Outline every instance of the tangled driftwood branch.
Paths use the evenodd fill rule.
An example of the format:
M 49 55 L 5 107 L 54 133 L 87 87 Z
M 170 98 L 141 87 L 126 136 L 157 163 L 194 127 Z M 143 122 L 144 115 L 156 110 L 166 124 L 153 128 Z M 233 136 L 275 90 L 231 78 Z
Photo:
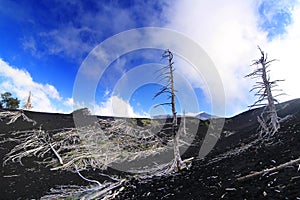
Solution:
M 40 158 L 44 164 L 51 167 L 51 170 L 69 170 L 75 172 L 84 180 L 94 185 L 84 186 L 62 186 L 58 188 L 51 189 L 50 193 L 41 199 L 58 199 L 62 198 L 89 199 L 109 199 L 114 197 L 125 188 L 123 186 L 126 181 L 125 179 L 114 178 L 108 175 L 110 182 L 101 183 L 97 180 L 85 178 L 80 172 L 92 168 L 101 170 L 105 169 L 113 163 L 120 163 L 133 161 L 138 158 L 146 158 L 167 150 L 173 148 L 168 144 L 171 143 L 172 135 L 168 134 L 168 127 L 163 124 L 156 124 L 148 127 L 138 126 L 129 120 L 121 119 L 112 120 L 99 119 L 98 123 L 91 126 L 53 130 L 48 132 L 41 129 L 37 130 L 19 131 L 12 134 L 12 137 L 7 140 L 18 144 L 7 154 L 5 159 L 4 164 L 10 161 L 15 162 L 21 162 L 23 158 L 33 156 Z M 163 175 L 173 171 L 173 162 L 164 164 L 152 171 L 156 175 Z M 184 165 L 190 163 L 191 159 L 183 161 Z M 180 140 L 180 145 L 185 145 Z
M 52 171 L 61 169 L 74 171 L 74 165 L 78 166 L 79 170 L 90 168 L 99 169 L 104 169 L 112 163 L 128 161 L 129 162 L 139 158 L 146 157 L 150 155 L 154 155 L 165 150 L 162 139 L 153 133 L 147 128 L 139 127 L 135 127 L 125 120 L 119 120 L 109 121 L 109 126 L 106 120 L 100 120 L 98 126 L 92 126 L 76 128 L 71 128 L 47 132 L 43 130 L 37 130 L 21 131 L 13 133 L 14 137 L 8 140 L 19 143 L 7 154 L 4 163 L 11 161 L 15 162 L 18 161 L 20 162 L 23 157 L 35 156 L 46 159 L 44 161 L 47 165 L 52 167 Z M 51 157 L 51 151 L 55 155 Z M 106 123 L 105 127 L 101 126 Z
M 22 117 L 24 122 L 25 121 L 26 121 L 33 124 L 34 125 L 36 125 L 36 121 L 33 120 L 26 116 L 22 110 L 18 111 L 4 111 L 0 112 L 0 121 L 4 121 L 2 120 L 6 119 L 10 120 L 5 124 L 11 124 L 15 122 L 18 118 Z

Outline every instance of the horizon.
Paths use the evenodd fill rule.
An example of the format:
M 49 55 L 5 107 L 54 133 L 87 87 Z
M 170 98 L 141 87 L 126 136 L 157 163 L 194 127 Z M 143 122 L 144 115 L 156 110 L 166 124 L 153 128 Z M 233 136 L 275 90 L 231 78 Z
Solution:
M 56 113 L 70 113 L 77 109 L 87 107 L 93 114 L 104 116 L 125 115 L 129 117 L 141 117 L 170 114 L 170 107 L 156 105 L 168 101 L 167 96 L 162 96 L 153 100 L 154 95 L 163 85 L 154 71 L 168 62 L 160 58 L 165 48 L 174 47 L 174 66 L 176 70 L 175 84 L 178 91 L 176 103 L 178 113 L 194 113 L 205 112 L 212 115 L 230 117 L 248 110 L 248 106 L 256 100 L 254 93 L 248 93 L 255 81 L 243 77 L 253 71 L 252 61 L 259 58 L 258 44 L 268 55 L 269 59 L 279 59 L 271 64 L 270 80 L 285 79 L 278 87 L 289 95 L 280 97 L 278 101 L 283 102 L 300 97 L 299 84 L 297 69 L 297 49 L 300 45 L 300 2 L 292 0 L 274 2 L 270 0 L 252 1 L 243 1 L 233 0 L 225 4 L 220 0 L 212 2 L 201 1 L 189 2 L 175 1 L 171 3 L 167 1 L 109 1 L 104 3 L 96 1 L 33 2 L 29 0 L 17 3 L 5 0 L 0 5 L 0 93 L 10 92 L 21 101 L 20 108 L 24 105 L 30 91 L 34 111 Z M 213 84 L 214 80 L 195 68 L 195 64 L 173 46 L 168 45 L 145 47 L 118 54 L 115 48 L 124 48 L 127 42 L 137 46 L 148 41 L 139 41 L 130 35 L 112 46 L 106 46 L 103 52 L 96 52 L 97 48 L 112 39 L 136 30 L 143 30 L 148 27 L 157 28 L 184 36 L 204 50 L 198 54 L 212 61 L 210 67 L 214 67 L 218 73 L 215 77 L 223 83 L 224 96 L 217 94 Z M 95 52 L 103 59 L 95 65 L 84 75 L 87 81 L 78 91 L 77 82 L 82 75 L 84 65 Z M 102 67 L 102 74 L 97 74 L 100 63 L 110 59 L 113 61 Z M 178 48 L 190 50 L 192 55 L 193 48 L 182 42 Z M 170 38 L 161 36 L 161 40 L 173 44 Z M 76 92 L 89 97 L 77 97 Z M 88 85 L 90 80 L 95 81 L 93 86 Z M 156 44 L 157 38 L 151 42 Z
M 260 105 L 262 106 L 257 106 L 250 108 L 248 106 L 248 109 L 235 114 L 236 115 L 228 116 L 219 116 L 213 115 L 204 111 L 201 111 L 197 113 L 177 113 L 177 116 L 181 117 L 184 115 L 187 117 L 196 117 L 197 119 L 197 115 L 203 114 L 207 114 L 211 116 L 213 117 L 211 118 L 232 118 L 241 114 L 258 109 L 265 107 L 264 105 Z M 155 117 L 165 116 L 169 116 L 172 117 L 172 113 L 168 113 L 155 115 L 141 116 L 123 116 L 103 115 L 99 115 L 91 113 L 90 115 L 95 116 L 102 117 L 123 118 L 150 119 L 155 119 Z M 90 112 L 89 108 L 83 107 L 85 108 L 79 108 L 69 113 L 52 112 L 36 111 L 32 110 L 24 109 L 17 108 L 16 110 L 23 110 L 29 112 L 35 112 L 53 114 L 65 114 L 67 115 L 72 114 L 77 111 L 83 109 L 88 109 Z M 291 101 L 300 100 L 300 98 L 294 98 L 296 99 L 292 99 L 282 102 L 278 102 L 274 104 L 276 105 L 283 104 L 287 103 Z M 8 108 L 0 108 L 2 109 L 6 109 Z M 9 110 L 11 110 L 11 109 L 7 109 Z

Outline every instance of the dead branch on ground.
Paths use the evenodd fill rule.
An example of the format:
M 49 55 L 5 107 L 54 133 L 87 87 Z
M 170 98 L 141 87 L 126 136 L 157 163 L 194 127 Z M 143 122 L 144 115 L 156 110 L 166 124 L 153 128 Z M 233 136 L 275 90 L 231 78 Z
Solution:
M 17 142 L 17 144 L 7 155 L 4 164 L 9 161 L 20 162 L 22 158 L 26 157 L 35 156 L 39 158 L 44 158 L 44 162 L 48 166 L 52 167 L 52 171 L 61 169 L 74 171 L 74 165 L 78 166 L 79 170 L 90 168 L 97 169 L 105 169 L 113 163 L 118 163 L 126 161 L 132 161 L 138 158 L 144 158 L 150 155 L 154 155 L 166 150 L 167 146 L 164 144 L 162 139 L 153 133 L 148 128 L 138 127 L 134 127 L 125 120 L 120 119 L 112 121 L 105 127 L 100 128 L 101 124 L 107 122 L 104 120 L 99 120 L 100 126 L 92 126 L 76 128 L 71 128 L 47 132 L 43 130 L 37 130 L 21 131 L 13 133 L 14 137 L 7 140 Z M 51 151 L 55 155 L 51 157 Z
M 0 121 L 4 121 L 2 120 L 7 119 L 10 121 L 5 124 L 9 124 L 7 125 L 14 123 L 18 118 L 22 117 L 24 122 L 25 121 L 26 121 L 33 124 L 34 125 L 36 125 L 36 121 L 33 120 L 26 116 L 22 110 L 18 111 L 4 111 L 0 112 Z
M 260 176 L 259 175 L 271 172 L 282 169 L 285 167 L 289 166 L 290 165 L 296 164 L 300 162 L 300 158 L 294 160 L 292 160 L 283 164 L 267 169 L 265 169 L 261 171 L 252 173 L 242 177 L 238 178 L 237 181 L 244 181 L 248 179 L 252 178 L 256 176 Z

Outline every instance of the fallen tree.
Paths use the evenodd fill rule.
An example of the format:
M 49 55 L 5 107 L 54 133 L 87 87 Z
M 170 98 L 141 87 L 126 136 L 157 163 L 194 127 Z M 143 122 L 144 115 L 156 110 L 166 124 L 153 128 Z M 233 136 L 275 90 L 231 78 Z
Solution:
M 240 177 L 236 180 L 239 181 L 244 181 L 257 176 L 267 173 L 275 171 L 280 170 L 288 166 L 300 163 L 300 158 L 298 158 L 282 164 L 271 168 L 260 170 L 262 171 L 254 172 L 245 176 Z M 299 172 L 300 164 L 299 166 L 298 170 Z

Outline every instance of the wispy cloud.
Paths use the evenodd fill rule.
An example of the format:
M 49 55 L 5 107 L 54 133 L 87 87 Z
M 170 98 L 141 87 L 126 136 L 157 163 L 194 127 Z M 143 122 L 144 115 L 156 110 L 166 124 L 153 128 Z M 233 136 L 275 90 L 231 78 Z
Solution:
M 25 36 L 24 49 L 29 51 L 34 55 L 38 55 L 37 52 L 48 55 L 57 55 L 81 61 L 95 46 L 105 39 L 110 36 L 129 29 L 145 26 L 158 26 L 165 22 L 160 16 L 162 11 L 167 4 L 160 1 L 153 1 L 149 2 L 139 1 L 135 1 L 130 3 L 119 1 L 112 1 L 104 3 L 102 1 L 86 2 L 61 1 L 63 2 L 56 2 L 52 12 L 52 5 L 50 10 L 46 10 L 44 12 L 38 12 L 38 16 L 34 16 L 33 11 L 31 14 L 35 20 L 40 20 L 37 18 L 47 18 L 48 27 L 41 27 L 34 36 Z M 34 22 L 39 25 L 44 24 L 43 22 L 38 21 Z M 64 13 L 64 18 L 60 17 L 61 13 Z M 36 48 L 33 48 L 33 44 L 37 44 Z M 44 16 L 49 14 L 49 17 Z
M 66 25 L 66 26 L 47 32 L 40 33 L 40 38 L 38 42 L 47 49 L 47 53 L 51 55 L 55 55 L 66 56 L 70 58 L 82 60 L 85 53 L 86 53 L 91 50 L 93 46 L 86 41 L 87 39 L 83 39 L 85 32 L 92 34 L 90 30 L 87 28 L 77 28 L 71 25 Z M 97 41 L 94 41 L 94 45 L 95 43 Z
M 71 107 L 64 107 L 59 106 L 64 100 L 60 95 L 56 88 L 50 84 L 42 84 L 34 81 L 31 76 L 26 70 L 22 70 L 11 66 L 7 63 L 0 58 L 0 94 L 7 91 L 12 93 L 22 101 L 20 107 L 23 106 L 27 98 L 30 90 L 32 94 L 32 98 L 33 110 L 37 111 L 50 112 L 66 112 L 71 111 Z
M 65 105 L 69 107 L 74 107 L 74 99 L 72 98 L 67 98 L 64 102 Z
M 34 38 L 33 37 L 29 37 L 27 38 L 23 38 L 22 43 L 23 41 L 22 45 L 24 50 L 28 51 L 33 55 L 36 57 L 39 57 L 37 58 L 41 57 L 40 53 L 38 51 L 36 42 Z

